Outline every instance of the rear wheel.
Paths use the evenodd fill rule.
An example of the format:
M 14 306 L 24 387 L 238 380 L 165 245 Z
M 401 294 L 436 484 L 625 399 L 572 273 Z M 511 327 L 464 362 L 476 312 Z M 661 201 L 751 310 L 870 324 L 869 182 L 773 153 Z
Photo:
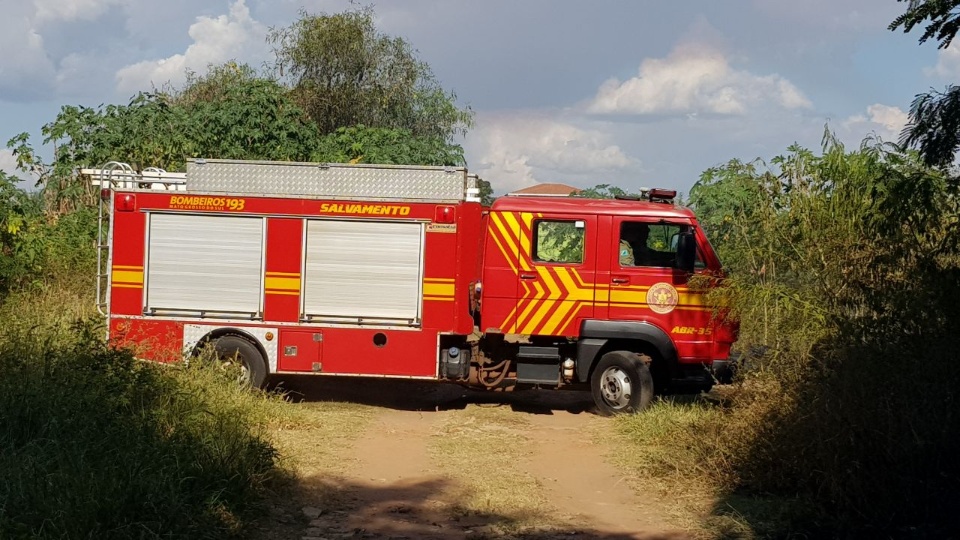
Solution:
M 603 355 L 597 365 L 591 377 L 591 390 L 599 413 L 605 416 L 637 412 L 648 406 L 652 399 L 654 390 L 653 379 L 649 370 L 650 357 L 627 351 L 613 351 Z
M 253 387 L 258 388 L 263 387 L 266 379 L 267 370 L 264 358 L 257 347 L 248 340 L 242 337 L 234 335 L 226 335 L 217 339 L 215 349 L 220 360 L 226 364 L 237 364 L 241 371 L 243 381 Z

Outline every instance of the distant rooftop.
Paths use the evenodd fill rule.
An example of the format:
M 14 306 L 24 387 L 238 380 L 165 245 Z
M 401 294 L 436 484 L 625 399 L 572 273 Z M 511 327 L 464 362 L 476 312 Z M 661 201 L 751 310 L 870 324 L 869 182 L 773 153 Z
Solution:
M 548 196 L 567 197 L 572 194 L 580 192 L 580 189 L 569 185 L 557 183 L 541 183 L 508 193 L 511 196 Z

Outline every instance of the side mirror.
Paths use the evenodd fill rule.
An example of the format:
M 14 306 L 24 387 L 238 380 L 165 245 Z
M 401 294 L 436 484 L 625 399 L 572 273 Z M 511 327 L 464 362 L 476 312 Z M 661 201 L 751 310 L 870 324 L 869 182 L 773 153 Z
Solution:
M 696 256 L 696 242 L 692 231 L 684 231 L 679 234 L 676 254 L 677 268 L 689 273 L 693 273 L 694 271 Z

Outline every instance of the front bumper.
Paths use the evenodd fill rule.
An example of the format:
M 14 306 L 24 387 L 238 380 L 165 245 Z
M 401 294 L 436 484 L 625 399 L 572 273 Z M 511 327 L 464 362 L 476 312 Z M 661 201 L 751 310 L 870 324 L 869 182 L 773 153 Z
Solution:
M 733 379 L 740 361 L 740 353 L 732 353 L 729 358 L 722 360 L 714 360 L 710 368 L 711 373 L 718 383 L 723 384 L 729 384 Z

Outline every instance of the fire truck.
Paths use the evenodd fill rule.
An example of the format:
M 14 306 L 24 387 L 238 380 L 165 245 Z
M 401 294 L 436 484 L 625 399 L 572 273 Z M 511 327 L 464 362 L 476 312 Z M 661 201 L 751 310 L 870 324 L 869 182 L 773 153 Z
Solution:
M 691 210 L 673 205 L 674 192 L 653 189 L 644 197 L 628 200 L 600 200 L 571 197 L 503 196 L 489 208 L 479 204 L 477 177 L 460 168 L 190 159 L 184 173 L 134 169 L 118 162 L 83 171 L 101 191 L 97 305 L 108 321 L 109 339 L 118 346 L 132 347 L 139 358 L 170 362 L 212 345 L 222 357 L 240 360 L 249 383 L 260 387 L 270 375 L 301 374 L 450 381 L 482 389 L 501 390 L 529 387 L 591 390 L 600 414 L 640 411 L 657 392 L 707 388 L 730 367 L 730 351 L 738 329 L 705 303 L 704 295 L 721 277 L 720 262 Z M 624 240 L 628 229 L 644 229 L 642 242 Z

